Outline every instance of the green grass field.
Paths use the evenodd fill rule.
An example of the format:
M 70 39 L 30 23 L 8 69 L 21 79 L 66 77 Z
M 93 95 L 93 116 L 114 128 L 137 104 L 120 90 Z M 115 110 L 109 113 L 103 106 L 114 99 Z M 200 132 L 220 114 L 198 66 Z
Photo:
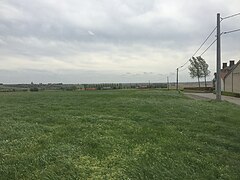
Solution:
M 35 92 L 0 93 L 0 179 L 122 179 L 240 179 L 240 107 L 226 102 L 204 101 L 190 99 L 181 94 L 172 91 L 148 90 L 117 90 L 115 91 Z

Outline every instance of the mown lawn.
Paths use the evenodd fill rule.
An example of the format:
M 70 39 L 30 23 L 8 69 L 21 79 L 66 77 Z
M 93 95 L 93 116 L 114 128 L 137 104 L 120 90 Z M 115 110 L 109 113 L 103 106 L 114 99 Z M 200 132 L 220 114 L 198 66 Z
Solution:
M 181 94 L 173 92 L 154 90 L 115 90 L 117 91 L 47 92 L 32 92 L 0 93 L 0 179 L 136 179 L 240 179 L 240 107 L 226 102 L 204 101 L 190 99 Z

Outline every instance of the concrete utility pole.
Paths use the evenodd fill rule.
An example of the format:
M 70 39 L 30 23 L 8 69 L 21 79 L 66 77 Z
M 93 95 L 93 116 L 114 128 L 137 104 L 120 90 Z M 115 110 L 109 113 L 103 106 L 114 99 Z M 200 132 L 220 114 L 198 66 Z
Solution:
M 167 88 L 169 91 L 169 77 L 167 75 Z
M 179 68 L 177 68 L 177 78 L 176 82 L 177 80 L 176 85 L 176 90 L 178 91 L 179 90 L 178 83 L 178 74 Z
M 216 79 L 217 77 L 216 96 L 216 100 L 221 101 L 221 73 L 220 75 L 221 71 L 221 38 L 220 23 L 221 19 L 220 14 L 219 12 L 217 15 L 217 75 Z

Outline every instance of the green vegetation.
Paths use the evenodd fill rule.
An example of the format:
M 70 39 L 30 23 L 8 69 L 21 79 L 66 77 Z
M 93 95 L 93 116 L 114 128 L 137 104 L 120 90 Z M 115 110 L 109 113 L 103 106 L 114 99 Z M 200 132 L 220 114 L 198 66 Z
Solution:
M 193 57 L 189 59 L 190 63 L 191 63 L 189 67 L 188 68 L 190 72 L 188 73 L 190 73 L 190 77 L 194 78 L 197 77 L 198 79 L 198 84 L 200 88 L 200 78 L 204 77 L 205 87 L 207 87 L 207 83 L 206 78 L 210 75 L 210 71 L 208 70 L 209 66 L 205 60 L 200 56 L 196 57 Z
M 32 92 L 37 91 L 38 91 L 40 90 L 36 87 L 32 87 L 31 86 L 30 91 L 34 91 Z
M 236 93 L 230 92 L 222 91 L 222 95 L 235 97 L 240 98 L 240 93 Z
M 4 84 L 0 83 L 0 93 L 3 92 L 8 92 L 23 91 L 28 91 L 28 89 L 27 88 L 17 87 L 13 87 L 6 85 L 2 85 Z
M 172 91 L 148 90 L 117 90 L 113 91 L 67 91 L 49 92 L 45 91 L 33 92 L 18 92 L 0 93 L 0 179 L 240 179 L 240 115 L 239 106 L 225 102 L 205 101 L 199 101 L 187 98 L 183 95 Z
M 154 89 L 161 88 L 167 88 L 167 84 L 165 83 L 119 83 L 112 83 L 92 84 L 70 84 L 54 83 L 42 84 L 44 83 L 34 84 L 33 82 L 30 84 L 4 84 L 0 83 L 0 92 L 6 92 L 25 91 L 59 91 L 57 90 L 65 91 L 69 91 L 86 90 L 104 90 L 123 89 L 150 89 L 156 88 Z
M 206 93 L 210 93 L 211 91 L 211 94 L 214 90 L 214 88 L 212 87 L 184 87 L 183 91 L 186 92 L 191 92 L 198 93 L 199 92 L 200 93 L 205 92 Z

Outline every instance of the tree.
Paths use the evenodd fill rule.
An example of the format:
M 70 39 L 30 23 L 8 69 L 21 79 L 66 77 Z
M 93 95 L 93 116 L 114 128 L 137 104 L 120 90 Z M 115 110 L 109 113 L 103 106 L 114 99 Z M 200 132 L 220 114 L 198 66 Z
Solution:
M 200 88 L 200 78 L 202 78 L 204 76 L 200 63 L 198 56 L 197 58 L 193 57 L 189 60 L 191 64 L 190 65 L 188 68 L 189 69 L 191 78 L 193 78 L 197 77 L 198 79 L 198 84 Z
M 208 75 L 209 76 L 211 72 L 209 71 L 211 70 L 208 70 L 209 65 L 208 65 L 204 59 L 200 56 L 198 57 L 197 58 L 199 62 L 200 67 L 202 71 L 205 82 L 205 87 L 207 87 L 206 79 Z

